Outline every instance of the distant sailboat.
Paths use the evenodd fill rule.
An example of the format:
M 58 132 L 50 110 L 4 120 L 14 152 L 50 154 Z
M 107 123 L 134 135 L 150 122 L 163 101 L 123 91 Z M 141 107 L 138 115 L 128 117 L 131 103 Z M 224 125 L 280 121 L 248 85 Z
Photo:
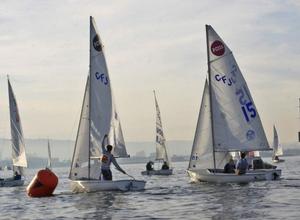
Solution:
M 168 155 L 166 146 L 165 142 L 166 142 L 163 131 L 161 117 L 160 111 L 155 92 L 154 90 L 154 95 L 156 110 L 156 160 L 165 163 L 163 166 L 167 167 L 164 169 L 155 170 L 151 170 L 141 171 L 142 175 L 171 175 L 173 171 L 171 167 L 171 162 Z M 170 169 L 165 169 L 167 168 L 169 168 Z
M 8 87 L 9 101 L 10 117 L 11 133 L 12 149 L 13 171 L 14 175 L 12 178 L 2 179 L 0 181 L 0 185 L 1 187 L 5 187 L 22 186 L 24 183 L 24 168 L 27 167 L 27 162 L 25 150 L 25 145 L 24 141 L 23 134 L 19 112 L 15 96 L 12 89 L 9 78 L 8 80 Z
M 130 157 L 127 153 L 121 127 L 120 121 L 113 98 L 111 84 L 106 63 L 101 40 L 97 31 L 94 19 L 90 16 L 90 68 L 85 90 L 79 125 L 76 140 L 69 177 L 71 180 L 71 188 L 73 192 L 87 192 L 107 190 L 139 190 L 144 189 L 146 181 L 139 181 L 134 179 L 113 181 L 99 180 L 101 169 L 100 156 L 101 158 L 101 144 L 106 134 L 108 134 L 108 142 L 114 147 L 113 151 L 114 157 Z
M 249 170 L 246 174 L 242 175 L 223 173 L 223 168 L 225 164 L 230 156 L 231 152 L 254 151 L 262 151 L 270 149 L 261 121 L 245 80 L 239 68 L 231 51 L 210 25 L 206 25 L 207 48 L 208 64 L 208 73 L 209 83 L 206 79 L 193 145 L 188 169 L 188 173 L 192 181 L 202 181 L 220 183 L 230 182 L 245 183 L 252 181 L 278 179 L 281 174 L 281 170 L 275 169 L 271 169 Z
M 278 157 L 283 155 L 283 149 L 281 145 L 279 144 L 279 140 L 277 131 L 275 127 L 275 124 L 273 127 L 273 135 L 274 133 L 273 140 L 273 151 L 272 160 L 274 163 L 283 162 L 285 161 L 282 159 L 278 159 L 280 158 Z
M 51 154 L 50 143 L 49 138 L 47 143 L 48 155 L 48 160 L 46 168 L 51 169 L 52 167 L 52 161 Z

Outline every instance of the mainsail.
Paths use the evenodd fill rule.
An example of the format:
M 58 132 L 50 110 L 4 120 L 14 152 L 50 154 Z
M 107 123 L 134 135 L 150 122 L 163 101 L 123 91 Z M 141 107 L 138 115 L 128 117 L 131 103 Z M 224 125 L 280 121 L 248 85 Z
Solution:
M 275 127 L 275 124 L 273 127 L 273 135 L 274 133 L 273 140 L 273 159 L 275 156 L 279 156 L 283 155 L 283 151 L 282 147 L 279 143 L 279 140 L 277 131 Z
M 70 175 L 70 179 L 74 180 L 79 179 L 98 179 L 100 174 L 100 164 L 99 159 L 101 155 L 101 146 L 103 138 L 107 133 L 109 136 L 109 143 L 114 146 L 114 152 L 115 156 L 124 157 L 128 157 L 125 147 L 120 121 L 117 113 L 112 94 L 111 84 L 103 50 L 103 45 L 97 30 L 94 19 L 90 16 L 90 69 L 87 81 L 78 130 L 71 168 Z
M 231 51 L 210 25 L 206 25 L 207 39 L 208 61 L 209 75 L 211 91 L 212 122 L 213 127 L 214 149 L 216 151 L 255 151 L 270 150 L 268 142 L 258 113 L 245 80 Z
M 156 160 L 162 160 L 167 162 L 168 166 L 170 166 L 170 162 L 172 162 L 169 160 L 166 148 L 166 143 L 165 145 L 166 140 L 164 136 L 162 125 L 161 116 L 159 107 L 155 92 L 154 90 L 154 95 L 156 110 Z
M 22 127 L 17 104 L 16 99 L 11 86 L 9 79 L 8 80 L 8 91 L 9 97 L 10 119 L 11 130 L 12 148 L 12 154 L 13 166 L 13 170 L 18 172 L 23 175 L 23 167 L 27 167 L 27 161 L 25 151 L 25 145 L 23 135 Z

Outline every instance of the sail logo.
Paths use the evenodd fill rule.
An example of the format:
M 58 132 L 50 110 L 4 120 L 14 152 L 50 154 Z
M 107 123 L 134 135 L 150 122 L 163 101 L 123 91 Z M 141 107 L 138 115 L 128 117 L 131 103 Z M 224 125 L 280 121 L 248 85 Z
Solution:
M 217 40 L 213 42 L 211 46 L 211 51 L 214 55 L 218 56 L 222 56 L 225 52 L 225 47 L 221 41 Z
M 93 39 L 93 46 L 96 51 L 101 52 L 102 51 L 102 47 L 99 36 L 97 34 Z
M 248 141 L 250 141 L 254 139 L 255 139 L 255 132 L 252 130 L 248 130 L 246 134 L 246 137 Z
M 100 74 L 101 73 L 97 72 L 95 74 L 96 79 L 101 81 L 104 85 L 107 85 L 109 81 L 107 75 L 106 77 L 104 73 Z
M 216 73 L 215 78 L 217 81 L 221 81 L 225 84 L 229 86 L 233 86 L 231 85 L 237 82 L 236 81 L 235 77 L 227 77 L 226 75 L 222 76 L 218 74 L 217 75 Z

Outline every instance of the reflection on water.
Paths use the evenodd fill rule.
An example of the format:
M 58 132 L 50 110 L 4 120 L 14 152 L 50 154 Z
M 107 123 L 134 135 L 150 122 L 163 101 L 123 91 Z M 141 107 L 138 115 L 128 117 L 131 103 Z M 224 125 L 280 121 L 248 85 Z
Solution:
M 188 163 L 174 163 L 176 174 L 168 177 L 159 176 L 145 177 L 140 175 L 140 171 L 144 169 L 144 164 L 123 165 L 127 172 L 138 178 L 147 180 L 146 190 L 141 192 L 104 192 L 75 194 L 71 193 L 67 177 L 68 173 L 68 168 L 53 169 L 59 177 L 59 185 L 55 192 L 55 196 L 47 198 L 29 198 L 24 191 L 26 187 L 0 188 L 1 203 L 0 208 L 0 219 L 126 219 L 130 218 L 141 219 L 255 219 L 298 219 L 300 213 L 299 206 L 300 202 L 299 157 L 287 157 L 285 164 L 278 164 L 283 170 L 283 180 L 267 182 L 259 182 L 241 185 L 237 184 L 224 184 L 190 183 L 185 170 Z M 36 172 L 36 170 L 27 170 L 28 175 L 27 184 Z M 114 179 L 128 178 L 115 171 Z
M 95 193 L 84 193 L 72 195 L 76 198 L 74 202 L 74 206 L 78 211 L 80 213 L 84 213 L 82 218 L 95 218 L 99 219 L 100 218 L 110 219 L 111 217 L 111 210 L 114 205 L 118 206 L 121 202 L 117 195 L 114 194 L 117 192 L 99 192 Z M 122 201 L 122 196 L 121 199 Z

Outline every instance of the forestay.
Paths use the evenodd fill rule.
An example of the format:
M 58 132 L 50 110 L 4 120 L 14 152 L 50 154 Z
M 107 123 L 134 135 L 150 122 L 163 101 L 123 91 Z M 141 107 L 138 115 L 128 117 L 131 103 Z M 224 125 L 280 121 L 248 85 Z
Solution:
M 11 130 L 12 148 L 12 154 L 13 166 L 13 170 L 18 172 L 23 175 L 23 168 L 21 167 L 27 167 L 27 162 L 25 150 L 25 145 L 24 141 L 23 134 L 19 112 L 15 96 L 12 89 L 9 79 L 8 80 L 8 89 L 9 97 L 10 119 Z
M 249 91 L 248 87 L 232 53 L 223 41 L 213 29 L 211 26 L 207 25 L 208 51 L 208 60 L 210 72 L 210 79 L 212 107 L 214 141 L 215 145 L 215 151 L 245 151 L 266 150 L 270 149 L 261 121 L 259 115 Z
M 213 146 L 212 139 L 211 116 L 210 102 L 209 91 L 209 85 L 206 79 L 202 99 L 198 119 L 194 138 L 190 160 L 189 165 L 189 169 L 192 168 L 205 169 L 214 167 L 213 158 Z M 216 168 L 223 168 L 228 159 L 229 153 L 225 152 L 215 152 L 216 162 Z
M 169 160 L 166 148 L 166 146 L 165 142 L 166 142 L 163 131 L 161 117 L 160 111 L 158 103 L 155 92 L 154 90 L 154 95 L 156 110 L 156 160 L 163 160 L 167 162 L 170 167 L 170 160 Z
M 91 16 L 90 21 L 90 69 L 89 76 L 87 80 L 85 92 L 81 114 L 77 136 L 70 174 L 70 179 L 74 180 L 87 178 L 92 179 L 98 179 L 100 174 L 100 164 L 99 159 L 101 155 L 101 151 L 100 151 L 103 138 L 107 133 L 109 136 L 109 143 L 114 146 L 114 152 L 115 156 L 124 157 L 128 156 L 126 151 L 120 122 L 113 99 L 112 94 L 111 84 L 105 59 L 102 43 L 93 18 Z

